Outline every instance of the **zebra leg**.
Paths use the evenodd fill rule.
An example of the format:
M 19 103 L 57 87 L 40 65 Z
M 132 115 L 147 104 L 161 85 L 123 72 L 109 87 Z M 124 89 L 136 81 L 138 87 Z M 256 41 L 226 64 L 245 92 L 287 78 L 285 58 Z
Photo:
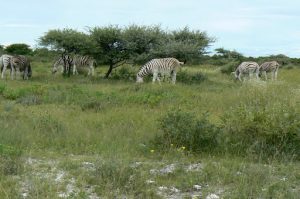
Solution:
M 173 71 L 172 78 L 172 83 L 175 84 L 176 82 L 176 73 L 177 72 Z
M 250 81 L 253 77 L 253 73 L 251 72 L 249 72 L 249 79 Z
M 264 71 L 265 80 L 267 81 L 268 77 L 267 78 L 267 73 L 268 72 Z
M 277 81 L 278 70 L 276 70 L 275 73 L 275 80 Z
M 242 77 L 242 73 L 239 73 L 238 78 L 242 83 L 241 75 Z
M 158 76 L 158 72 L 156 70 L 155 72 L 154 70 L 153 75 L 152 83 L 155 83 L 156 79 L 157 81 Z
M 75 75 L 77 71 L 76 70 L 76 65 L 74 63 L 73 68 L 73 75 Z
M 7 66 L 5 64 L 2 69 L 1 79 L 2 78 L 3 79 L 4 78 L 4 74 L 7 68 Z
M 13 66 L 11 66 L 11 78 L 13 81 L 14 77 L 15 70 Z
M 94 69 L 93 65 L 90 67 L 91 71 L 91 75 L 94 76 Z

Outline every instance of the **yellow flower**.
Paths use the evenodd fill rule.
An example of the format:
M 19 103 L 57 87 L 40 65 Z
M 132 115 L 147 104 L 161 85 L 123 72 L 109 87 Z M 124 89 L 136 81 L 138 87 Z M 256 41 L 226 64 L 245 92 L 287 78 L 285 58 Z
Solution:
M 151 153 L 154 153 L 154 150 L 150 150 Z
M 185 150 L 186 147 L 182 146 L 182 148 L 181 146 L 182 150 Z

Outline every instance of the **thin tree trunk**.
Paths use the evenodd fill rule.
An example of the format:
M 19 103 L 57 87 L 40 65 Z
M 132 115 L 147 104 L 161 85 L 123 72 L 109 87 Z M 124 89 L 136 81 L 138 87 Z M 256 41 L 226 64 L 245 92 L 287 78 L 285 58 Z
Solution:
M 109 68 L 105 76 L 106 80 L 108 78 L 111 73 L 113 69 L 113 65 L 111 63 L 109 67 Z

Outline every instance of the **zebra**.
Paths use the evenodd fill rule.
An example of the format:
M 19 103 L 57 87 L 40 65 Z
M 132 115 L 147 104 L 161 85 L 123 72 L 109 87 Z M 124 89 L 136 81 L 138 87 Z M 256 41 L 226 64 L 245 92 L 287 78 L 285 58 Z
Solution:
M 153 59 L 148 62 L 144 65 L 143 65 L 137 74 L 137 83 L 142 83 L 145 76 L 149 74 L 153 74 L 153 78 L 152 82 L 154 83 L 157 80 L 160 84 L 160 78 L 159 80 L 158 74 L 160 73 L 161 76 L 168 75 L 172 75 L 172 83 L 175 84 L 176 80 L 176 71 L 180 66 L 184 64 L 184 62 L 181 62 L 179 61 L 175 58 L 161 58 L 159 59 Z
M 9 66 L 10 70 L 10 74 L 12 75 L 12 69 L 10 61 L 12 57 L 13 56 L 5 54 L 1 56 L 0 59 L 1 72 L 1 76 L 2 80 L 4 78 L 5 72 Z
M 260 68 L 260 72 L 263 73 L 264 73 L 265 79 L 266 81 L 267 79 L 267 73 L 272 72 L 272 80 L 277 80 L 277 75 L 279 68 L 279 63 L 276 61 L 271 61 L 269 62 L 265 62 L 262 64 L 261 64 Z
M 241 82 L 242 80 L 241 78 L 243 74 L 249 74 L 250 79 L 251 79 L 254 72 L 256 74 L 256 78 L 259 79 L 259 72 L 260 66 L 255 62 L 243 62 L 236 68 L 235 72 L 233 72 L 237 80 L 238 78 Z
M 16 78 L 17 72 L 18 71 L 19 73 L 23 72 L 23 79 L 27 79 L 32 76 L 32 73 L 31 66 L 30 62 L 28 58 L 22 55 L 15 55 L 17 56 L 13 56 L 10 58 L 10 62 L 12 73 L 11 72 L 12 79 L 13 79 L 14 74 Z M 15 75 L 14 73 L 15 71 Z
M 88 67 L 88 75 L 94 75 L 94 65 L 96 65 L 96 63 L 94 59 L 89 56 L 84 56 L 76 55 L 73 57 L 68 56 L 70 55 L 64 55 L 64 58 L 62 57 L 60 57 L 53 65 L 52 71 L 53 75 L 55 73 L 61 68 L 61 72 L 63 72 L 63 70 L 64 60 L 69 60 L 71 62 L 71 66 L 73 70 L 73 75 L 78 74 L 77 68 Z

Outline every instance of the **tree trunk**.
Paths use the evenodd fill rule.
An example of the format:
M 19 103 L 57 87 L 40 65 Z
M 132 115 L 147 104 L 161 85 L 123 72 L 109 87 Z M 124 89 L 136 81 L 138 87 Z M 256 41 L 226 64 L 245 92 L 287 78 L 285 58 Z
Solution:
M 106 80 L 108 78 L 111 73 L 113 69 L 113 65 L 111 63 L 109 67 L 109 68 L 105 76 Z

